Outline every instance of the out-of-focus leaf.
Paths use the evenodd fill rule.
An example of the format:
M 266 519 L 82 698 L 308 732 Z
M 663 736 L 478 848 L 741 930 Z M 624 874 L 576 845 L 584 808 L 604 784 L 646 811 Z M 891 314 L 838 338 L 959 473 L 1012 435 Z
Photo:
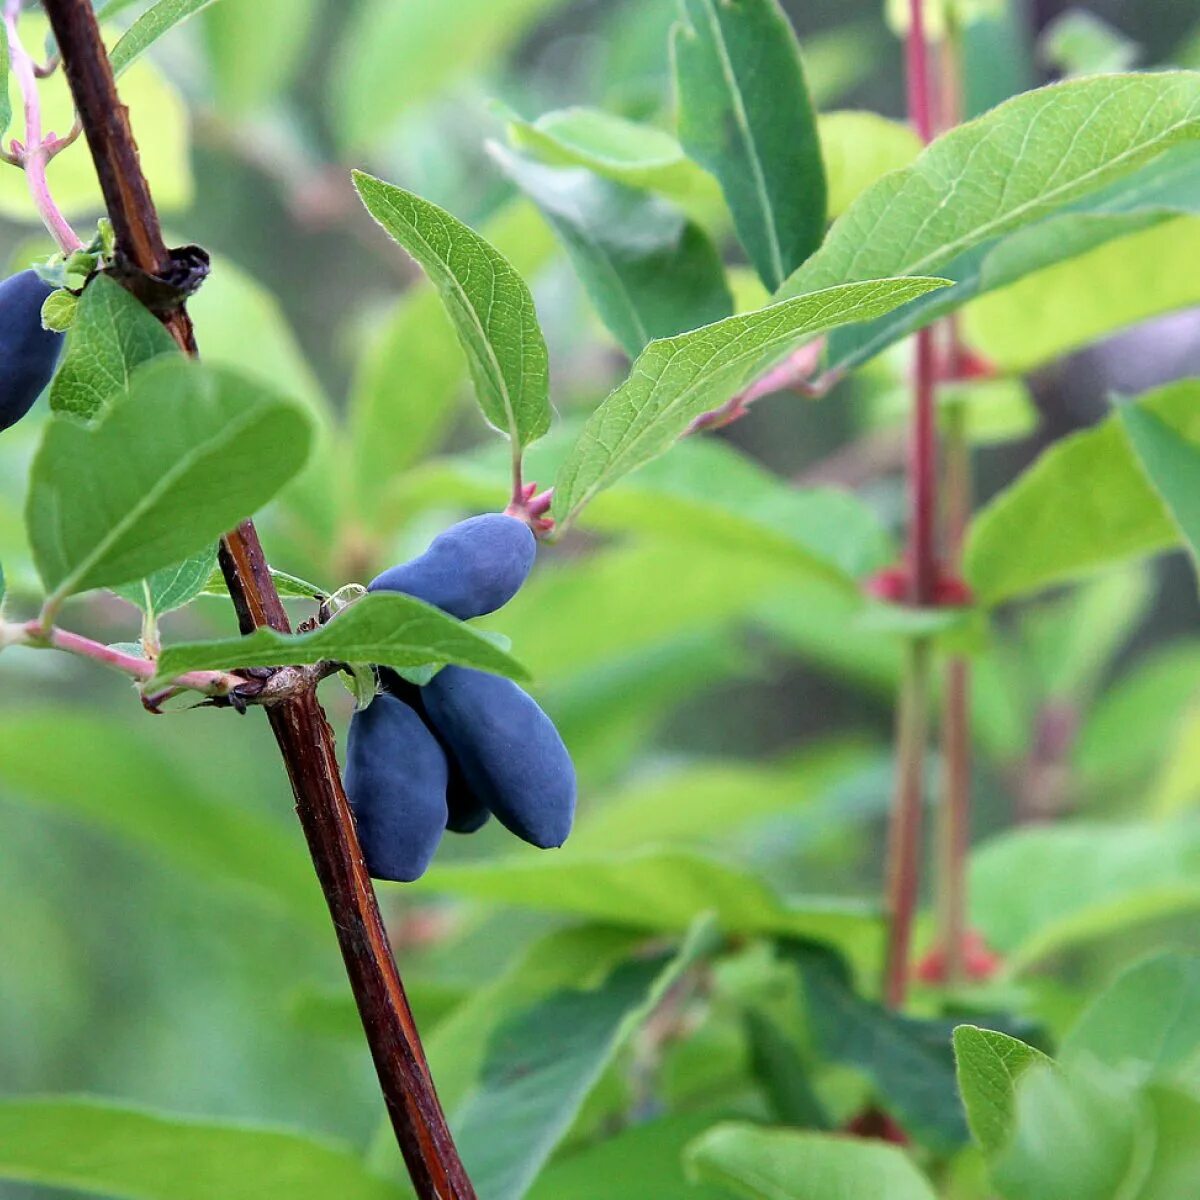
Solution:
M 688 1166 L 696 1178 L 750 1200 L 873 1200 L 934 1200 L 935 1192 L 902 1150 L 876 1142 L 748 1125 L 728 1124 L 718 1126 L 692 1144 L 687 1153 Z
M 310 421 L 297 405 L 231 372 L 167 357 L 141 367 L 128 394 L 95 429 L 60 420 L 48 429 L 32 471 L 27 517 L 31 546 L 44 584 L 60 596 L 137 579 L 175 563 L 211 543 L 266 502 L 305 464 L 311 439 Z
M 830 218 L 836 218 L 845 212 L 859 195 L 889 172 L 910 166 L 920 153 L 922 143 L 910 126 L 869 111 L 846 110 L 824 114 L 818 119 L 818 125 L 829 195 L 828 202 Z
M 351 1149 L 292 1131 L 173 1116 L 94 1100 L 71 1098 L 35 1098 L 0 1101 L 0 1178 L 88 1192 L 130 1200 L 297 1200 L 301 1197 L 336 1196 L 341 1200 L 401 1200 L 404 1194 L 397 1186 L 370 1175 Z
M 696 418 L 721 406 L 803 342 L 838 325 L 872 318 L 942 284 L 938 280 L 913 278 L 853 284 L 791 299 L 754 313 L 731 317 L 696 331 L 650 343 L 635 362 L 627 380 L 612 392 L 594 413 L 560 469 L 556 480 L 553 510 L 560 523 L 567 525 L 594 496 L 629 472 L 668 449 Z
M 130 292 L 110 278 L 100 274 L 87 286 L 79 303 L 61 363 L 50 388 L 49 400 L 52 410 L 86 420 L 98 419 L 117 398 L 128 393 L 133 372 L 137 367 L 159 356 L 178 352 L 177 344 L 164 327 Z
M 1117 413 L 1138 459 L 1151 483 L 1164 502 L 1176 524 L 1192 557 L 1194 566 L 1200 566 L 1200 449 L 1195 442 L 1186 440 L 1151 412 L 1138 406 L 1123 406 Z
M 563 243 L 599 315 L 629 356 L 636 357 L 648 342 L 718 321 L 732 313 L 732 302 L 720 258 L 707 234 L 666 201 L 602 178 L 583 168 L 549 167 L 516 155 L 494 144 L 491 152 L 508 176 L 537 205 Z
M 119 76 L 155 42 L 177 25 L 211 4 L 216 0 L 158 0 L 144 11 L 117 42 L 109 56 L 114 76 Z
M 682 931 L 703 913 L 712 911 L 723 931 L 746 933 L 774 933 L 831 942 L 857 958 L 870 957 L 877 945 L 878 917 L 870 904 L 822 897 L 781 897 L 749 873 L 716 860 L 682 852 L 653 850 L 604 856 L 577 854 L 565 849 L 550 860 L 526 857 L 468 865 L 435 867 L 416 888 L 579 916 L 645 930 Z
M 856 994 L 847 965 L 828 949 L 792 943 L 784 951 L 800 970 L 808 1022 L 816 1047 L 824 1057 L 857 1067 L 873 1080 L 885 1105 L 909 1131 L 920 1136 L 924 1142 L 948 1150 L 965 1143 L 968 1133 L 957 1095 L 952 1037 L 953 1023 L 945 1020 L 917 1019 L 892 1012 Z
M 0 37 L 0 137 L 7 132 L 12 116 L 12 107 L 9 92 L 9 53 L 7 37 Z
M 1106 825 L 1078 823 L 1056 827 L 1026 828 L 995 837 L 974 853 L 971 866 L 971 917 L 991 945 L 1004 954 L 1007 968 L 1015 973 L 1062 949 L 1112 935 L 1137 924 L 1200 907 L 1200 835 L 1192 826 Z
M 211 790 L 190 775 L 151 738 L 134 733 L 126 722 L 62 708 L 7 712 L 0 726 L 0 784 L 8 796 L 75 815 L 134 843 L 219 887 L 228 887 L 322 929 L 328 921 L 301 844 L 284 826 L 268 823 L 214 794 L 221 782 L 214 776 Z
M 326 661 L 379 664 L 400 669 L 424 666 L 431 663 L 453 663 L 516 678 L 526 678 L 524 669 L 479 631 L 418 600 L 400 594 L 380 592 L 367 595 L 309 634 L 285 635 L 263 627 L 247 637 L 165 647 L 159 659 L 159 675 L 165 679 L 193 671 L 239 667 L 298 665 Z
M 1073 7 L 1061 13 L 1046 26 L 1039 39 L 1038 49 L 1042 59 L 1065 75 L 1084 75 L 1125 71 L 1134 66 L 1141 55 L 1140 47 L 1101 17 L 1083 8 Z
M 492 1038 L 477 1087 L 455 1120 L 458 1143 L 476 1189 L 495 1200 L 517 1200 L 524 1196 L 615 1055 L 654 1011 L 682 974 L 719 944 L 714 928 L 703 917 L 693 928 L 676 954 L 622 964 L 595 990 L 557 992 L 499 1027 Z
M 1097 427 L 1057 441 L 1021 477 L 980 512 L 970 528 L 965 556 L 967 578 L 982 602 L 991 605 L 1088 574 L 1106 566 L 1171 548 L 1181 540 L 1178 528 L 1135 459 L 1118 417 L 1110 417 Z M 1200 442 L 1200 384 L 1185 382 L 1152 392 L 1137 403 L 1140 410 L 1166 421 L 1173 431 L 1190 441 Z
M 958 1084 L 972 1135 L 986 1153 L 995 1154 L 1004 1148 L 1011 1139 L 1016 1122 L 1016 1082 L 1029 1067 L 1050 1062 L 1042 1052 L 1007 1034 L 970 1025 L 961 1025 L 954 1030 L 953 1039 Z
M 735 6 L 711 0 L 681 0 L 681 21 L 674 29 L 671 43 L 679 105 L 680 140 L 690 156 L 713 174 L 721 184 L 740 239 L 765 284 L 773 290 L 815 250 L 824 235 L 827 207 L 826 185 L 819 138 L 795 35 L 777 0 L 743 0 Z
M 1170 818 L 1194 808 L 1200 801 L 1200 703 L 1195 703 L 1187 710 L 1170 740 L 1174 744 L 1167 752 L 1155 783 L 1153 809 L 1159 815 Z
M 560 0 L 458 0 L 449 8 L 440 0 L 366 0 L 349 21 L 335 53 L 335 66 L 329 80 L 334 123 L 343 150 L 363 151 L 385 143 L 398 117 L 450 84 L 481 67 L 501 60 L 507 48 L 518 42 L 525 29 Z
M 547 353 L 533 301 L 524 280 L 500 253 L 475 232 L 439 207 L 361 172 L 355 172 L 355 184 L 366 207 L 386 231 L 416 259 L 440 293 L 466 355 L 481 408 L 489 421 L 511 439 L 515 453 L 547 432 L 550 421 Z
M 745 1026 L 752 1070 L 770 1104 L 773 1117 L 780 1123 L 791 1127 L 823 1130 L 831 1128 L 830 1120 L 813 1089 L 809 1071 L 791 1039 L 777 1022 L 764 1012 L 751 1009 L 746 1013 Z

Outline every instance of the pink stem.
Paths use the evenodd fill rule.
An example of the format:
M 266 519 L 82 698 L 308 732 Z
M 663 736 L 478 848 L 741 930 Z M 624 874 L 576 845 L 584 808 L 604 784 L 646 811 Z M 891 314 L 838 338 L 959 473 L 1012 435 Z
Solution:
M 25 632 L 31 641 L 47 643 L 54 648 L 92 661 L 147 683 L 157 675 L 157 666 L 153 661 L 137 657 L 71 632 L 55 627 L 46 632 L 37 620 L 25 625 Z M 245 682 L 240 677 L 218 672 L 194 672 L 177 677 L 171 681 L 172 686 L 202 692 L 208 695 L 226 695 Z
M 10 65 L 23 97 L 25 122 L 25 142 L 20 161 L 25 171 L 30 192 L 41 219 L 63 252 L 69 254 L 83 247 L 82 243 L 55 203 L 50 191 L 46 171 L 56 139 L 43 140 L 40 103 L 35 64 L 24 48 L 17 31 L 21 8 L 20 0 L 6 0 L 4 16 L 9 49 Z
M 926 144 L 933 139 L 933 128 L 928 55 L 928 46 L 925 29 L 923 0 L 909 0 L 910 23 L 906 47 L 907 69 L 907 90 L 909 114 L 918 134 Z

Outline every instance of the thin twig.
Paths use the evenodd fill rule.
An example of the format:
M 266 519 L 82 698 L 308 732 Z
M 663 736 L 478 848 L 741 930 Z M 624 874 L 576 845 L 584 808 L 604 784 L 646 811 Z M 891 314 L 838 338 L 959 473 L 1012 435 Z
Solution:
M 293 787 L 298 815 L 324 892 L 392 1123 L 420 1200 L 474 1200 L 475 1193 L 460 1160 L 433 1085 L 420 1040 L 390 948 L 340 778 L 334 737 L 312 687 L 266 710 Z M 156 210 L 140 167 L 126 109 L 121 105 L 94 13 L 88 0 L 43 0 L 95 163 L 120 254 L 141 271 L 159 275 L 169 262 Z M 226 536 L 220 547 L 220 562 L 244 633 L 261 626 L 288 632 L 289 623 L 252 523 L 247 522 Z M 196 352 L 190 320 L 181 308 L 164 321 L 184 351 Z

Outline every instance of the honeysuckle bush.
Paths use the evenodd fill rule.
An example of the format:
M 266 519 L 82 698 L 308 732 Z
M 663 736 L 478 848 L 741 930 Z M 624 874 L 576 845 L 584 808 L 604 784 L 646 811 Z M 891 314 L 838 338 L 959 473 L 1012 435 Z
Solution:
M 32 415 L 1 435 L 0 998 L 12 1036 L 0 1044 L 0 1179 L 121 1197 L 402 1197 L 407 1189 L 281 775 L 257 723 L 192 706 L 255 703 L 237 669 L 288 666 L 331 676 L 321 692 L 340 728 L 375 687 L 370 663 L 407 671 L 449 661 L 527 680 L 564 734 L 580 775 L 579 820 L 565 849 L 543 856 L 488 831 L 445 847 L 428 876 L 382 895 L 442 1102 L 480 1197 L 1037 1198 L 1183 1200 L 1200 1192 L 1200 961 L 1192 930 L 1200 899 L 1200 663 L 1194 568 L 1200 542 L 1200 380 L 1172 379 L 1132 396 L 1093 387 L 1088 428 L 1073 429 L 1053 382 L 1075 351 L 1146 319 L 1200 303 L 1200 83 L 1185 38 L 1168 57 L 1078 13 L 1040 41 L 1064 78 L 1046 86 L 1021 4 L 927 2 L 929 50 L 960 66 L 962 122 L 923 146 L 909 124 L 846 99 L 901 61 L 902 4 L 814 34 L 801 7 L 756 0 L 610 4 L 256 0 L 109 2 L 100 8 L 149 176 L 171 224 L 212 253 L 212 271 L 190 303 L 204 362 L 185 363 L 155 318 L 106 274 L 112 251 L 83 144 L 56 153 L 47 180 L 59 210 L 85 232 L 86 271 L 45 243 L 19 172 L 0 169 L 11 268 L 40 267 L 67 339 L 56 377 Z M 914 647 L 970 666 L 973 827 L 960 978 L 947 968 L 932 850 L 902 1006 L 884 1003 L 883 847 L 895 765 L 887 717 Z M 937 382 L 941 428 L 979 467 L 979 494 L 935 605 L 907 604 L 900 441 L 911 399 L 912 333 L 936 322 L 957 361 Z M 468 626 L 403 596 L 359 597 L 358 586 L 462 514 L 509 508 L 542 536 L 534 577 L 503 613 Z M 237 637 L 214 559 L 218 535 L 252 512 L 301 634 Z M 47 120 L 72 125 L 62 72 L 44 81 Z M 0 125 L 22 138 L 16 79 L 0 92 Z M 27 47 L 44 40 L 35 5 L 19 19 Z M 932 710 L 952 707 L 936 673 Z

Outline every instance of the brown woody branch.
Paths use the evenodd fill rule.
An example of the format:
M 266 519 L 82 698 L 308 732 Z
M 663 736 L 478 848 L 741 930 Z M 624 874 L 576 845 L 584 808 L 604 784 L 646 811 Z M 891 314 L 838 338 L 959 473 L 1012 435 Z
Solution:
M 268 717 L 290 779 L 297 810 L 330 912 L 396 1137 L 421 1200 L 474 1200 L 475 1192 L 460 1161 L 435 1090 L 364 862 L 338 769 L 334 738 L 313 687 L 269 708 Z M 132 267 L 156 277 L 171 265 L 153 200 L 141 167 L 126 108 L 121 103 L 90 0 L 44 0 L 114 229 L 118 252 Z M 264 625 L 285 633 L 291 629 L 252 522 L 246 521 L 222 540 L 219 559 L 244 633 Z M 184 352 L 197 353 L 191 322 L 182 306 L 162 319 Z

